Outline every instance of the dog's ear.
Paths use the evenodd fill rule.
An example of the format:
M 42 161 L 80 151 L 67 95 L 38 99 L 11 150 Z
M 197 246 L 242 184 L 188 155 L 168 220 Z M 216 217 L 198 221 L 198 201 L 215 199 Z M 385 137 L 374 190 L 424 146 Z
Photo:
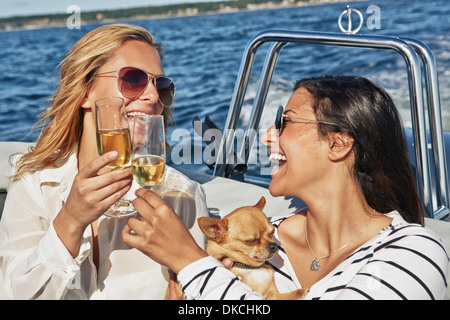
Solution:
M 220 243 L 224 238 L 227 231 L 228 223 L 228 219 L 218 219 L 206 217 L 198 218 L 198 224 L 203 233 L 207 236 L 212 240 Z
M 265 200 L 264 196 L 262 196 L 258 203 L 253 207 L 255 207 L 260 209 L 261 210 L 263 209 L 266 203 L 266 198 Z

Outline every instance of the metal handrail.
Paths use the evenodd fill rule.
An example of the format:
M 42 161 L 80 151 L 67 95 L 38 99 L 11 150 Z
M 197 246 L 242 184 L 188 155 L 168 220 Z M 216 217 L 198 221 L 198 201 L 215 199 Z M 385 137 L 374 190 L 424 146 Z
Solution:
M 434 165 L 434 169 L 435 173 L 433 186 L 437 189 L 433 194 L 437 197 L 433 209 L 433 218 L 440 219 L 449 215 L 449 203 L 448 184 L 445 147 L 442 122 L 438 80 L 436 62 L 434 55 L 430 48 L 425 44 L 415 39 L 402 37 L 408 44 L 412 46 L 424 64 L 425 73 L 424 82 L 425 82 L 429 115 L 431 143 L 431 149 L 433 153 Z
M 411 107 L 416 163 L 418 191 L 423 201 L 427 214 L 434 217 L 439 217 L 448 214 L 448 192 L 442 128 L 440 117 L 440 108 L 437 87 L 437 76 L 434 57 L 428 47 L 415 39 L 405 39 L 383 36 L 346 35 L 330 33 L 298 31 L 264 31 L 251 39 L 246 48 L 242 59 L 219 150 L 217 154 L 214 175 L 219 176 L 225 176 L 226 161 L 234 152 L 232 143 L 226 143 L 234 140 L 233 133 L 237 126 L 254 61 L 257 50 L 265 43 L 272 42 L 263 69 L 247 132 L 253 132 L 257 129 L 271 79 L 275 65 L 281 50 L 286 43 L 312 44 L 375 49 L 392 50 L 402 55 L 408 67 Z M 420 58 L 424 62 L 429 93 L 428 98 L 431 126 L 432 145 L 436 147 L 434 151 L 434 164 L 436 175 L 432 176 L 430 172 L 430 165 L 427 147 L 427 138 Z M 247 144 L 241 151 L 241 156 L 247 163 L 249 146 L 253 145 L 254 137 L 246 137 Z M 438 195 L 434 204 L 431 190 L 437 190 Z

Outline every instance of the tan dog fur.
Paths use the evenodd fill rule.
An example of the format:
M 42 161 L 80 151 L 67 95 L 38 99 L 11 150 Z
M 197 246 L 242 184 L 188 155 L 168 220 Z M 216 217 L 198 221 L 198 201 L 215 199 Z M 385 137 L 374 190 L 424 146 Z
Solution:
M 234 266 L 230 269 L 238 278 L 249 286 L 253 290 L 260 293 L 268 300 L 295 300 L 302 299 L 307 293 L 308 289 L 300 289 L 285 293 L 279 293 L 274 282 L 274 271 L 272 267 L 264 262 L 268 261 L 276 252 L 278 247 L 273 240 L 275 228 L 269 221 L 263 211 L 266 201 L 262 196 L 258 203 L 254 206 L 249 206 L 238 208 L 226 216 L 222 219 L 218 219 L 203 217 L 198 219 L 198 224 L 201 229 L 209 238 L 206 247 L 206 252 L 220 261 L 227 257 L 234 262 L 240 262 L 253 268 L 243 268 Z

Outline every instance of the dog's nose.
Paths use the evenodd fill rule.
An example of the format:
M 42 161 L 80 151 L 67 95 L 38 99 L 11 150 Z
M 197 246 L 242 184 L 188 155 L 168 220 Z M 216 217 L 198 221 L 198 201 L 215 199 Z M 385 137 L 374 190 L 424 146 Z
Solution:
M 267 247 L 267 250 L 272 253 L 276 251 L 278 247 L 276 243 L 269 243 Z

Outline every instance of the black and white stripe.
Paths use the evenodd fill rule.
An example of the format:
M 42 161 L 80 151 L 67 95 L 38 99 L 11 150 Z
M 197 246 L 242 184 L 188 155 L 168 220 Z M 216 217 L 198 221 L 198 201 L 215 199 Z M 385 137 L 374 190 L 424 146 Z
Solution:
M 334 270 L 311 287 L 307 299 L 366 299 L 370 300 L 383 299 L 443 299 L 447 287 L 450 270 L 449 256 L 437 235 L 422 226 L 406 223 L 397 212 L 390 213 L 393 219 L 391 226 L 382 230 L 378 235 L 359 248 Z M 249 299 L 262 298 L 237 279 L 235 275 L 227 270 L 215 259 L 207 257 L 183 269 L 179 276 L 180 281 L 187 284 L 183 287 L 188 297 L 203 299 Z M 274 236 L 280 247 L 278 254 L 270 262 L 275 271 L 275 280 L 280 292 L 290 291 L 301 287 L 297 280 L 295 273 L 277 237 L 277 231 Z M 282 221 L 289 217 L 282 217 L 271 222 L 277 228 Z
M 353 298 L 370 299 L 381 299 L 389 297 L 399 299 L 413 299 L 417 298 L 432 299 L 442 298 L 442 290 L 437 290 L 448 287 L 449 259 L 448 255 L 440 240 L 423 227 L 416 225 L 408 225 L 395 228 L 386 235 L 380 241 L 368 246 L 361 247 L 346 259 L 352 265 L 360 265 L 360 271 L 355 274 L 351 283 L 341 284 L 339 278 L 345 274 L 345 270 L 340 270 L 333 273 L 329 278 L 329 283 L 337 283 L 327 288 L 322 294 L 311 297 L 311 299 L 326 299 L 331 297 L 348 296 Z M 374 296 L 370 294 L 366 284 L 368 279 L 378 282 L 380 288 Z M 371 272 L 366 272 L 376 265 L 382 276 L 378 276 Z M 404 288 L 415 288 L 414 293 Z M 384 276 L 384 274 L 392 274 L 396 276 Z M 360 286 L 351 285 L 357 282 Z

